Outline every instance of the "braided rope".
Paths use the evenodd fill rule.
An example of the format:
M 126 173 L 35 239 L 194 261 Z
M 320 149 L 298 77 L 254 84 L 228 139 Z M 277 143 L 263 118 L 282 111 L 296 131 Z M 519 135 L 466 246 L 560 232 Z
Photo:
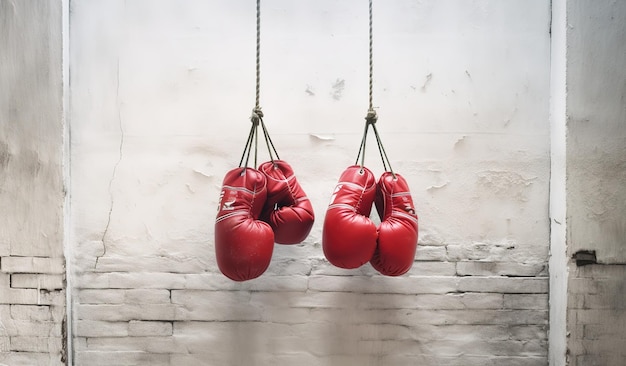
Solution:
M 367 136 L 370 125 L 374 131 L 377 145 L 385 171 L 390 171 L 395 180 L 396 176 L 392 169 L 391 164 L 388 158 L 381 139 L 376 127 L 377 115 L 373 105 L 373 11 L 372 6 L 373 0 L 369 0 L 369 108 L 365 118 L 366 122 L 359 150 L 355 164 L 359 164 L 362 172 L 365 162 L 364 164 L 365 157 Z
M 260 109 L 260 0 L 257 0 L 256 5 L 256 96 L 255 109 Z
M 369 110 L 373 112 L 373 26 L 372 17 L 373 13 L 372 8 L 372 0 L 369 0 Z

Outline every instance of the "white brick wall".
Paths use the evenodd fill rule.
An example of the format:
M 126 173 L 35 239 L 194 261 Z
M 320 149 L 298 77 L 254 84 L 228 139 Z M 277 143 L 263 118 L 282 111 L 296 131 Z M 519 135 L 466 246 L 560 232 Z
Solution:
M 548 108 L 549 64 L 549 1 L 375 1 L 375 102 L 380 117 L 377 125 L 394 168 L 409 181 L 420 219 L 420 240 L 414 267 L 400 278 L 382 277 L 368 265 L 354 271 L 335 268 L 326 261 L 321 249 L 322 223 L 331 192 L 342 170 L 355 161 L 367 107 L 367 5 L 360 1 L 262 1 L 262 104 L 269 130 L 281 157 L 291 163 L 314 206 L 317 221 L 303 245 L 276 246 L 269 270 L 256 280 L 237 284 L 220 274 L 214 259 L 213 227 L 222 176 L 238 162 L 249 127 L 248 116 L 254 100 L 255 7 L 253 2 L 213 1 L 167 1 L 72 1 L 71 40 L 72 219 L 74 359 L 76 365 L 482 365 L 547 365 L 548 289 L 547 266 L 549 231 L 547 206 L 549 174 Z M 382 173 L 376 150 L 368 150 L 366 163 L 378 174 Z
M 623 346 L 626 342 L 626 281 L 626 265 L 592 265 L 577 267 L 572 263 L 569 269 L 570 273 L 569 285 L 567 319 L 567 327 L 569 331 L 568 353 L 568 361 L 570 366 L 604 365 L 621 365 L 626 363 L 626 353 Z
M 96 277 L 109 279 L 82 282 L 77 295 L 75 338 L 82 341 L 75 344 L 78 364 L 106 365 L 113 360 L 122 364 L 145 364 L 149 362 L 178 365 L 264 364 L 269 361 L 280 365 L 299 364 L 413 364 L 418 361 L 423 364 L 518 365 L 545 365 L 547 352 L 547 277 L 460 276 L 453 273 L 448 275 L 387 278 L 376 276 L 319 275 L 283 277 L 269 274 L 249 283 L 235 284 L 222 280 L 220 274 L 173 275 L 158 273 L 104 273 Z M 197 281 L 175 281 L 176 277 L 195 277 Z M 463 266 L 479 266 L 479 262 L 464 262 Z M 428 262 L 415 262 L 417 267 Z

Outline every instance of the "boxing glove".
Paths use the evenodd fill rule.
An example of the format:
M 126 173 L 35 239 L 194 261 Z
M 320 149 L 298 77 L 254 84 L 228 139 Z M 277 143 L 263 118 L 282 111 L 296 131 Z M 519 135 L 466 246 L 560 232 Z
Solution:
M 369 217 L 376 194 L 376 181 L 370 169 L 354 165 L 347 168 L 342 174 L 332 196 L 331 201 L 327 210 L 323 226 L 322 244 L 324 255 L 330 263 L 338 267 L 348 269 L 356 268 L 370 261 L 376 248 L 377 230 L 376 226 Z
M 376 250 L 370 262 L 373 267 L 383 275 L 398 276 L 407 272 L 412 266 L 416 250 L 418 237 L 418 217 L 415 212 L 414 206 L 407 182 L 403 177 L 396 173 L 395 178 L 391 172 L 384 172 L 378 182 L 377 187 L 376 208 L 381 220 L 378 230 L 378 238 Z
M 265 176 L 267 180 L 267 198 L 260 218 L 269 224 L 273 230 L 275 242 L 279 244 L 296 244 L 302 242 L 308 235 L 314 223 L 314 212 L 310 201 L 296 179 L 292 168 L 287 162 L 280 160 L 264 162 L 258 168 Z
M 256 278 L 265 272 L 270 263 L 273 251 L 274 241 L 274 235 L 270 225 L 258 219 L 266 199 L 266 177 L 256 169 L 248 168 L 237 168 L 228 172 L 224 178 L 220 196 L 218 212 L 215 223 L 215 248 L 218 267 L 225 276 L 235 281 L 244 281 Z

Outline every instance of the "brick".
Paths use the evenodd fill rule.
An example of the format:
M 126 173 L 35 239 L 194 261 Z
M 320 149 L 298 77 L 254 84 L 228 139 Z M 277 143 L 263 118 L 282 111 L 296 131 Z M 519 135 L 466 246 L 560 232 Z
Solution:
M 595 366 L 616 365 L 624 365 L 621 363 L 612 363 L 608 362 L 609 356 L 607 355 L 588 354 L 584 355 L 577 355 L 572 357 L 572 366 Z
M 616 311 L 622 311 L 626 310 L 626 292 L 620 291 L 620 288 L 615 288 L 606 291 L 602 291 L 598 294 L 578 295 L 583 298 L 583 306 L 580 308 L 593 309 L 612 309 Z
M 120 351 L 124 352 L 133 351 L 140 351 L 158 354 L 161 353 L 187 353 L 187 346 L 173 337 L 120 337 L 106 338 L 98 337 L 96 338 L 89 338 L 87 341 L 88 350 L 99 351 Z
M 284 257 L 284 253 L 281 257 L 281 247 L 291 247 L 289 245 L 279 247 L 275 247 L 275 249 L 271 264 L 266 273 L 275 276 L 308 276 L 314 267 L 319 261 L 313 258 L 309 259 L 300 258 L 292 259 L 295 257 Z
M 523 277 L 547 277 L 547 263 L 527 263 L 505 262 L 494 262 L 472 261 L 462 261 L 456 263 L 457 269 L 457 274 L 461 276 L 500 276 Z
M 186 281 L 185 286 L 180 289 L 214 290 L 233 291 L 270 291 L 274 292 L 291 291 L 306 291 L 309 277 L 296 275 L 290 276 L 275 276 L 266 274 L 250 281 L 240 282 L 235 282 L 227 278 L 221 274 L 191 274 L 185 276 Z
M 75 322 L 76 332 L 75 330 L 74 336 L 79 337 L 125 337 L 129 335 L 129 326 L 128 322 L 97 321 L 87 320 L 79 320 Z
M 181 274 L 169 273 L 137 272 L 131 273 L 85 273 L 80 275 L 76 279 L 75 287 L 82 289 L 136 289 L 140 288 L 147 289 L 166 289 L 185 288 L 186 276 Z
M 124 290 L 124 302 L 132 304 L 159 304 L 170 303 L 170 290 L 152 289 L 135 289 L 131 290 Z
M 65 362 L 62 361 L 60 353 L 36 352 L 12 352 L 0 356 L 0 364 L 14 366 L 66 366 Z
M 626 341 L 626 332 L 623 327 L 618 327 L 610 323 L 606 324 L 587 324 L 583 326 L 583 340 L 619 339 Z
M 547 261 L 547 251 L 548 245 L 530 245 L 510 244 L 506 243 L 502 244 L 486 243 L 470 243 L 472 244 L 452 245 L 447 245 L 447 260 L 455 262 L 469 261 L 505 262 L 522 263 L 529 262 L 542 263 Z
M 314 264 L 311 270 L 311 275 L 314 276 L 320 275 L 335 276 L 372 276 L 378 273 L 370 264 L 366 264 L 358 268 L 352 269 L 345 269 L 337 267 L 329 263 L 326 259 L 312 261 L 316 264 Z
M 93 320 L 112 321 L 149 320 L 162 320 L 167 321 L 174 320 L 176 311 L 176 305 L 156 304 L 114 304 L 110 305 L 102 304 L 95 305 L 89 304 L 78 304 L 75 308 L 76 317 L 80 320 Z
M 188 290 L 172 290 L 172 303 L 178 305 L 176 311 L 176 320 L 202 320 L 227 321 L 235 320 L 247 321 L 252 320 L 261 321 L 261 316 L 262 308 L 258 306 L 252 306 L 250 303 L 250 293 L 242 291 L 238 292 L 220 292 Z
M 141 268 L 142 272 L 151 272 L 158 273 L 167 267 L 167 272 L 174 273 L 196 273 L 205 271 L 206 265 L 203 261 L 195 257 L 190 257 L 183 260 L 177 260 L 172 258 L 162 257 L 143 257 L 110 255 L 99 257 L 95 271 L 100 272 L 133 272 L 137 271 L 137 264 L 141 262 Z
M 454 276 L 456 273 L 456 263 L 451 262 L 431 261 L 415 261 L 408 275 L 423 276 Z
M 456 291 L 459 278 L 453 277 L 422 277 L 414 276 L 396 278 L 379 276 L 369 278 L 357 277 L 352 278 L 339 276 L 318 276 L 309 278 L 309 289 L 319 291 L 345 292 L 368 293 L 402 293 L 407 294 L 430 293 L 444 293 Z
M 11 305 L 10 310 L 10 315 L 12 319 L 19 320 L 28 320 L 36 322 L 50 321 L 54 319 L 52 313 L 50 306 L 24 305 Z
M 594 294 L 598 293 L 598 285 L 596 281 L 592 279 L 582 278 L 569 278 L 568 283 L 568 293 L 581 294 Z
M 60 323 L 52 321 L 44 321 L 12 320 L 3 319 L 3 325 L 8 336 L 39 336 L 43 335 L 55 337 L 62 337 L 62 326 Z
M 142 351 L 113 351 L 82 351 L 76 352 L 75 361 L 75 365 L 96 366 L 112 366 L 110 365 L 123 366 L 150 365 L 179 365 L 176 363 L 170 363 L 170 355 L 166 354 L 159 354 L 149 353 Z
M 586 295 L 569 292 L 567 294 L 567 307 L 570 309 L 583 309 L 584 307 L 584 302 L 585 296 Z
M 31 273 L 54 274 L 65 274 L 65 262 L 63 258 L 32 257 L 25 257 L 11 256 L 2 258 L 2 272 L 11 273 Z
M 443 262 L 447 260 L 447 254 L 446 247 L 440 246 L 430 246 L 420 245 L 416 251 L 415 259 L 418 261 L 434 261 Z
M 509 293 L 548 293 L 548 278 L 514 278 L 492 277 L 463 277 L 459 279 L 459 291 L 468 292 L 486 292 Z
M 84 304 L 123 304 L 125 301 L 125 290 L 115 289 L 78 289 L 76 296 L 79 303 Z
M 504 294 L 504 309 L 548 309 L 549 294 Z
M 488 293 L 454 293 L 450 294 L 447 294 L 444 303 L 459 304 L 461 305 L 455 305 L 454 309 L 459 310 L 484 309 L 501 309 L 503 305 L 503 298 L 502 294 Z M 445 304 L 441 304 L 438 309 L 445 309 L 450 305 Z M 430 308 L 437 309 L 437 304 L 434 301 L 432 307 Z
M 63 289 L 65 285 L 64 275 L 53 275 L 31 274 L 11 274 L 11 288 L 22 288 L 45 289 L 52 290 L 59 289 Z
M 39 291 L 36 289 L 16 289 L 5 287 L 0 287 L 0 304 L 37 304 L 39 301 Z
M 15 352 L 37 352 L 60 353 L 63 345 L 63 338 L 59 337 L 49 337 L 41 336 L 37 337 L 29 336 L 12 336 L 10 339 L 10 350 Z
M 610 324 L 611 326 L 622 327 L 626 327 L 626 311 L 615 311 L 611 309 L 584 309 L 580 310 L 574 310 L 570 312 L 575 314 L 578 324 Z
M 130 321 L 128 331 L 130 336 L 171 336 L 173 331 L 173 327 L 172 322 L 150 321 Z

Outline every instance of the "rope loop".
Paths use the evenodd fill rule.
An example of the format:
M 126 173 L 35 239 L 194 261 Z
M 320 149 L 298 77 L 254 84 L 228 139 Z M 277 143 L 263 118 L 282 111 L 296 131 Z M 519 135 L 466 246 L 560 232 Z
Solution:
M 376 111 L 373 109 L 369 109 L 365 118 L 366 122 L 367 125 L 371 125 L 375 124 L 378 118 Z
M 254 109 L 253 107 L 252 113 L 250 119 L 253 124 L 254 125 L 258 125 L 261 120 L 262 122 L 263 114 L 263 113 L 260 107 L 255 107 Z
M 254 168 L 257 168 L 258 144 L 258 127 L 261 126 L 264 138 L 272 163 L 275 164 L 275 159 L 280 159 L 263 120 L 264 115 L 260 106 L 260 20 L 260 0 L 256 0 L 256 61 L 255 106 L 252 110 L 250 120 L 252 124 L 244 149 L 242 156 L 239 163 L 239 167 L 243 167 L 242 172 L 247 168 L 252 149 L 254 145 Z
M 369 108 L 365 118 L 366 122 L 359 150 L 355 164 L 358 164 L 360 159 L 361 172 L 363 171 L 364 165 L 367 135 L 370 126 L 373 128 L 376 139 L 378 148 L 385 171 L 390 171 L 394 179 L 397 179 L 395 173 L 394 173 L 377 130 L 376 124 L 378 117 L 373 105 L 373 21 L 372 0 L 369 0 L 369 96 Z

